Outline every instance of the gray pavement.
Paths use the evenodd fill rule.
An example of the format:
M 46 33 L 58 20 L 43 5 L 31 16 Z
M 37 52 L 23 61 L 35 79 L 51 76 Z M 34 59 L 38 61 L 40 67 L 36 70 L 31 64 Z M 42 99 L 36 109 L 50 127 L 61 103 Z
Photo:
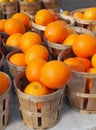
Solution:
M 92 6 L 96 6 L 96 0 L 61 0 L 61 8 L 64 10 L 69 10 L 70 11 L 77 8 L 86 8 Z

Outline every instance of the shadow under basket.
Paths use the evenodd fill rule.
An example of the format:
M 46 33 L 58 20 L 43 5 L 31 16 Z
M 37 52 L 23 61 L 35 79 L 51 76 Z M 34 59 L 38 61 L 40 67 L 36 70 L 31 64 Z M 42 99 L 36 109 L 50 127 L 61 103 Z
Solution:
M 3 71 L 4 63 L 4 58 L 5 60 L 4 55 L 1 51 L 0 54 L 0 71 Z
M 24 90 L 24 89 L 28 83 L 28 82 L 25 75 L 25 71 L 24 71 L 20 73 L 15 77 L 15 78 L 13 82 L 15 89 L 16 94 L 17 94 L 19 102 L 19 106 L 21 111 L 24 123 L 26 125 L 31 128 L 38 129 L 44 129 L 52 127 L 56 124 L 57 124 L 60 119 L 61 115 L 61 110 L 63 102 L 64 87 L 63 89 L 59 89 L 56 91 L 50 94 L 42 96 L 36 96 L 28 95 L 23 92 Z
M 9 60 L 12 55 L 16 53 L 21 53 L 23 51 L 19 50 L 13 50 L 13 51 L 8 53 L 6 57 L 6 61 L 8 66 L 9 72 L 10 75 L 12 79 L 19 73 L 25 70 L 25 66 L 18 66 L 14 64 L 12 64 Z
M 94 74 L 86 72 L 80 72 L 72 71 L 72 77 L 65 89 L 66 99 L 68 105 L 75 110 L 80 112 L 81 113 L 85 113 L 87 114 L 92 113 L 96 113 L 96 74 Z M 59 54 L 58 59 L 59 60 L 63 61 L 67 58 L 69 57 L 73 57 L 75 56 L 72 50 L 73 49 L 66 49 L 68 50 L 64 50 Z
M 5 130 L 6 126 L 7 127 L 9 119 L 9 113 L 10 99 L 10 91 L 11 83 L 11 79 L 9 78 L 10 77 L 5 74 L 9 79 L 9 86 L 7 90 L 2 94 L 0 94 L 0 130 Z M 0 73 L 1 73 L 1 72 L 0 71 Z M 3 73 L 3 72 L 2 71 L 2 73 Z M 1 87 L 1 86 L 0 85 L 0 87 Z

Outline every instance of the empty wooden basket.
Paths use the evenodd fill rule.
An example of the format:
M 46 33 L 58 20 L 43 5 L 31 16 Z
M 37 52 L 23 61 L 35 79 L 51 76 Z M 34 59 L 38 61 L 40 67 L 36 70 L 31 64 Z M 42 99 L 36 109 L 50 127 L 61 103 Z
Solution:
M 92 74 L 87 72 L 80 72 L 72 71 L 72 77 L 65 89 L 66 97 L 68 105 L 75 110 L 80 112 L 81 113 L 96 113 L 96 74 Z M 69 57 L 73 57 L 75 56 L 72 50 L 73 49 L 66 49 L 68 50 L 64 50 L 59 54 L 58 59 L 59 60 L 63 61 L 67 58 Z M 87 87 L 90 86 L 90 89 Z
M 47 95 L 41 96 L 36 96 L 28 95 L 23 92 L 25 87 L 28 83 L 27 78 L 26 80 L 25 72 L 22 72 L 18 74 L 15 78 L 13 83 L 14 83 L 15 90 L 18 97 L 19 102 L 19 106 L 23 117 L 24 124 L 31 128 L 38 129 L 44 129 L 49 128 L 55 125 L 60 120 L 62 104 L 63 104 L 63 97 L 64 89 L 60 89 L 56 91 L 53 93 Z M 38 104 L 40 104 L 40 106 L 38 109 Z

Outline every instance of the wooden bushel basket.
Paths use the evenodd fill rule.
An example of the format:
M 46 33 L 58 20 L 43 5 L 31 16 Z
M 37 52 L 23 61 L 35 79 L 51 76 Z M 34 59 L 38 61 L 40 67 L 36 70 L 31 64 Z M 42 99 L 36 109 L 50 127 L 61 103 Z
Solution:
M 14 81 L 13 79 L 14 88 L 15 86 L 15 91 L 18 97 L 19 102 L 19 106 L 21 111 L 24 123 L 26 125 L 31 128 L 38 129 L 44 129 L 52 127 L 56 124 L 57 124 L 60 119 L 61 115 L 61 112 L 63 101 L 64 87 L 63 89 L 59 89 L 56 91 L 50 94 L 42 96 L 36 96 L 28 95 L 23 92 L 24 90 L 24 89 L 28 83 L 28 82 L 25 75 L 25 71 L 24 71 L 20 73 L 15 77 Z M 40 106 L 38 109 L 38 104 L 40 104 Z
M 49 49 L 49 51 L 51 55 L 53 58 L 53 59 L 57 59 L 58 56 L 62 50 L 66 50 L 67 48 L 71 48 L 71 45 L 67 45 L 55 43 L 48 41 L 47 40 L 47 45 Z M 95 33 L 89 30 L 85 29 L 81 27 L 71 26 L 66 27 L 73 30 L 77 33 L 80 34 L 84 33 L 89 34 L 90 34 L 95 37 Z
M 0 2 L 0 7 L 2 10 L 3 16 L 2 17 L 6 19 L 11 17 L 11 16 L 19 11 L 19 5 L 18 1 L 14 2 Z
M 48 9 L 52 9 L 57 12 L 60 12 L 60 0 L 41 0 L 42 2 L 42 8 Z
M 37 0 L 36 2 L 25 2 L 21 0 L 19 1 L 20 7 L 20 12 L 27 13 L 30 15 L 34 16 L 37 11 L 41 9 L 41 0 Z
M 96 24 L 96 20 L 86 20 L 78 18 L 75 18 L 76 27 L 77 26 L 82 27 L 93 31 L 94 27 Z M 72 17 L 75 12 L 79 12 L 83 13 L 87 8 L 80 8 L 82 9 L 78 9 L 72 10 L 70 13 L 70 17 L 71 15 Z
M 0 71 L 3 71 L 4 63 L 4 58 L 5 60 L 4 55 L 0 50 Z
M 9 119 L 9 113 L 10 99 L 10 90 L 11 84 L 11 80 L 8 75 L 4 73 L 8 78 L 9 80 L 9 86 L 7 90 L 2 94 L 0 94 L 0 130 L 5 130 L 6 126 L 7 127 Z M 1 72 L 0 71 L 0 73 L 1 73 Z M 2 73 L 3 73 L 3 72 L 2 71 Z
M 15 50 L 13 51 L 8 53 L 6 57 L 6 61 L 8 66 L 9 72 L 10 75 L 12 79 L 19 73 L 25 70 L 25 66 L 18 66 L 14 64 L 12 64 L 9 60 L 9 59 L 13 54 L 18 53 L 23 51 L 20 50 Z
M 75 110 L 80 112 L 81 113 L 85 113 L 87 114 L 92 113 L 96 113 L 96 74 L 93 74 L 85 72 L 80 72 L 72 71 L 72 77 L 65 89 L 66 99 L 67 102 L 69 106 Z M 65 61 L 63 60 L 69 57 L 73 57 L 75 56 L 72 50 L 73 49 L 65 49 L 67 50 L 63 50 L 60 54 L 59 53 L 58 60 Z M 88 80 L 92 81 L 90 83 L 90 89 L 89 91 L 87 87 L 88 83 Z

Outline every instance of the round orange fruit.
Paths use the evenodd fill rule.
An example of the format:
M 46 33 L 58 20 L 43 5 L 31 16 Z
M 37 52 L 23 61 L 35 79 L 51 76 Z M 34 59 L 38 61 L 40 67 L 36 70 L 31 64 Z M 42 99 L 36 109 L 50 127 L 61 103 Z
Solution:
M 49 53 L 47 48 L 45 46 L 36 44 L 37 45 L 32 45 L 27 51 L 25 54 L 25 61 L 27 65 L 34 59 L 39 58 L 41 58 L 47 61 L 48 61 L 49 57 Z
M 42 67 L 40 77 L 41 82 L 47 86 L 48 88 L 57 89 L 64 87 L 68 82 L 71 77 L 71 71 L 70 69 L 64 62 L 56 60 L 52 60 L 54 61 L 50 61 L 48 62 Z

